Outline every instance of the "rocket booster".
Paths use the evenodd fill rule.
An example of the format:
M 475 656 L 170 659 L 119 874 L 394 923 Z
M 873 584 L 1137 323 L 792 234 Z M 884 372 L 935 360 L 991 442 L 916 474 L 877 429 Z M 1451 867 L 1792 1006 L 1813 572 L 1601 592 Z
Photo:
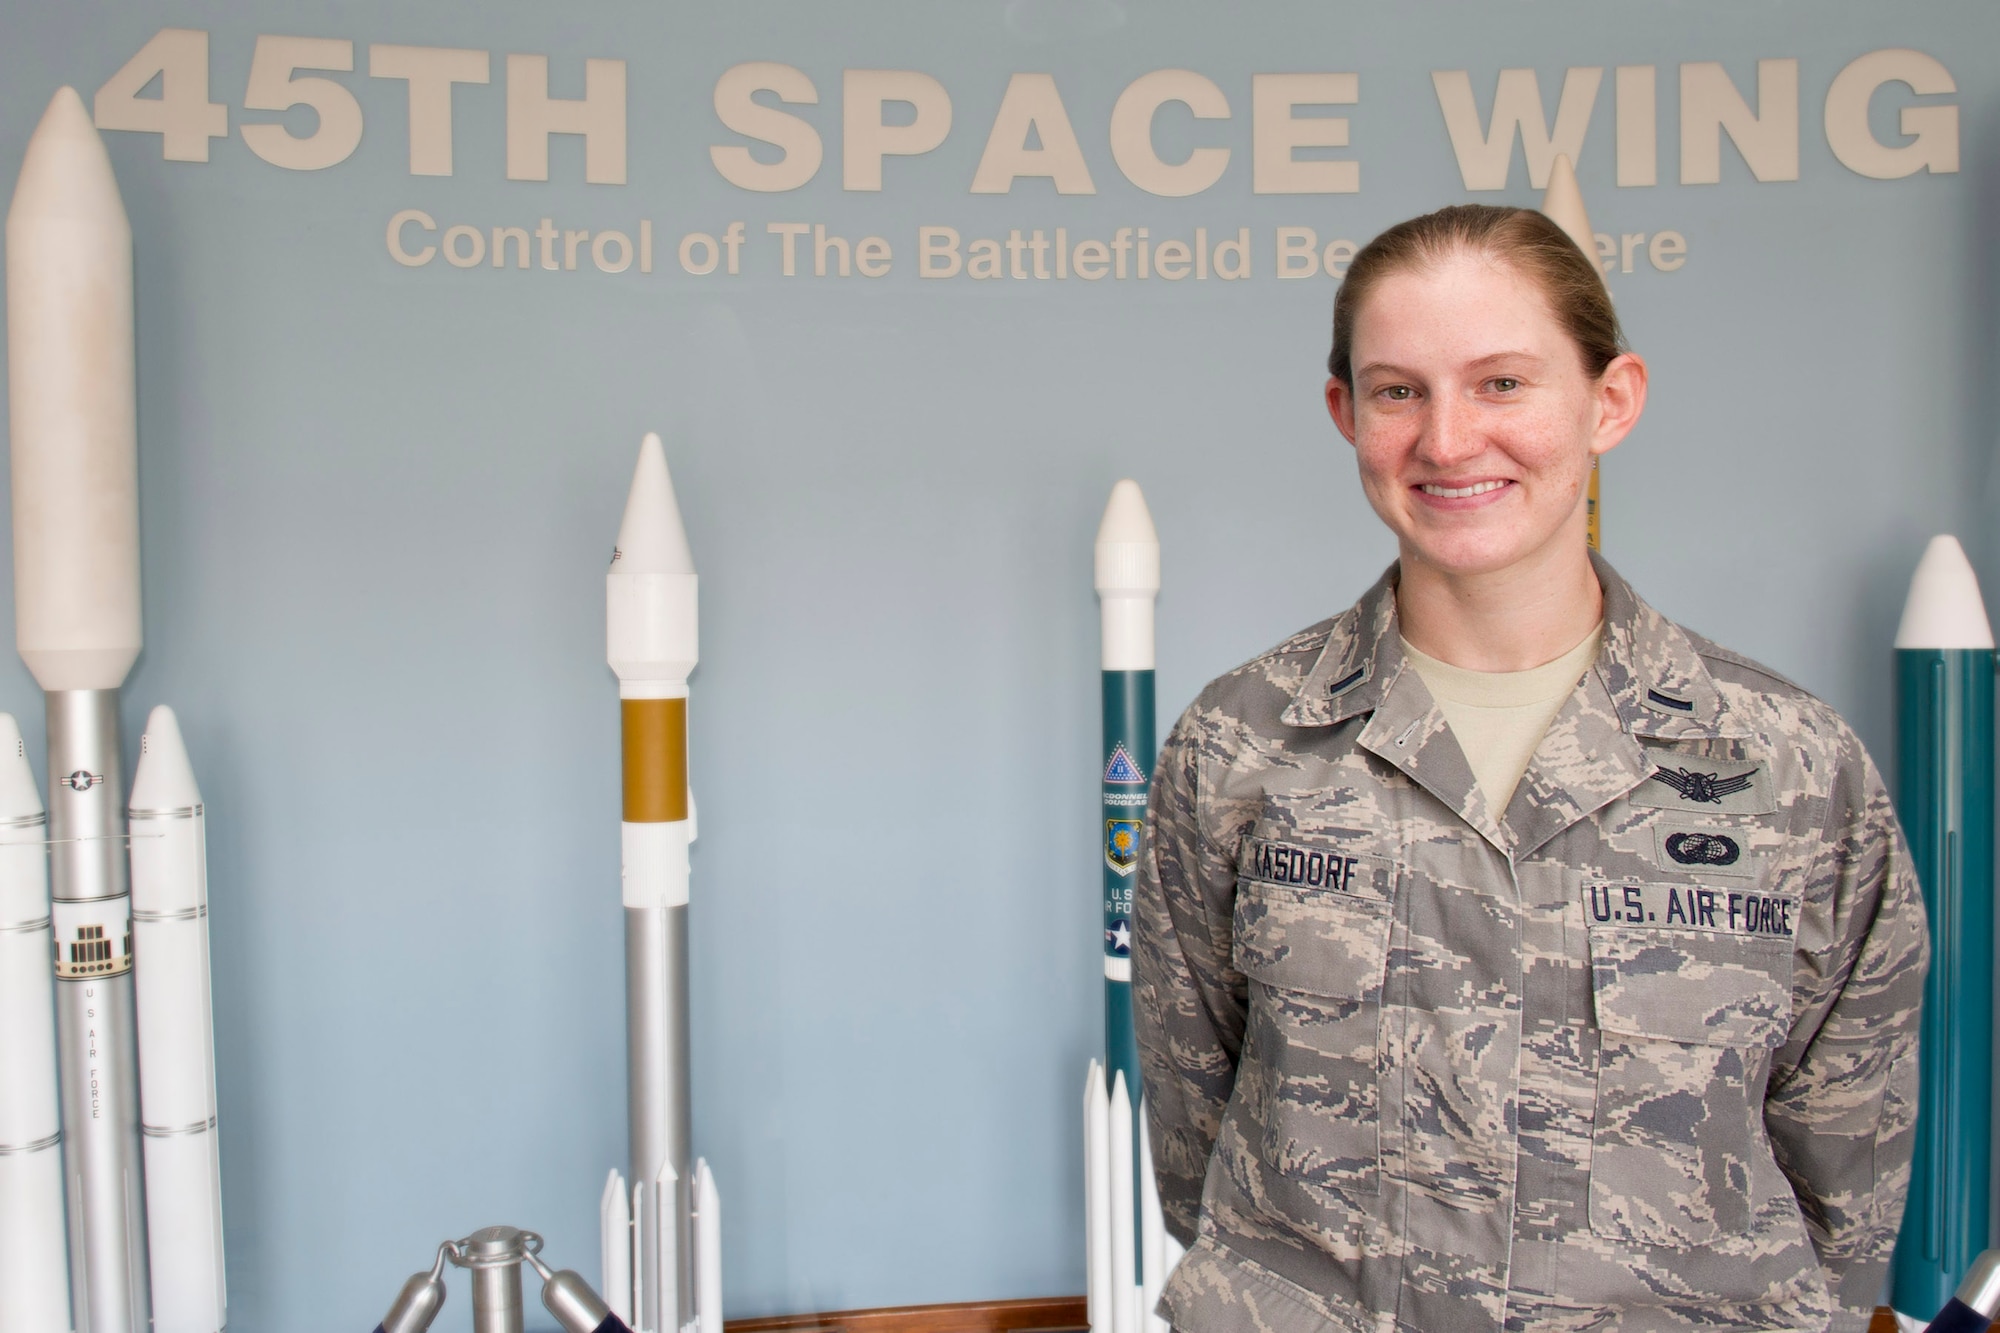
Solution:
M 48 805 L 60 1076 L 75 1333 L 146 1333 L 150 1316 L 132 978 L 131 929 L 116 695 L 141 647 L 131 233 L 107 153 L 74 89 L 59 90 L 29 142 L 6 223 L 9 402 L 18 651 L 46 694 L 50 793 Z
M 140 1084 L 154 1333 L 219 1333 L 227 1323 L 211 1001 L 204 807 L 174 714 L 162 704 L 151 711 L 143 738 L 129 808 L 132 909 L 139 1030 Z
M 1540 210 L 1565 231 L 1594 266 L 1598 264 L 1595 236 L 1587 214 L 1572 162 L 1567 154 L 1558 154 L 1555 159 Z M 1588 485 L 1587 508 L 1587 534 L 1589 549 L 1600 549 L 1601 539 L 1598 459 L 1593 458 Z
M 642 444 L 607 581 L 607 657 L 620 686 L 622 768 L 622 896 L 626 920 L 630 1172 L 634 1183 L 631 1245 L 632 1319 L 641 1333 L 676 1333 L 696 1317 L 696 1251 L 693 1222 L 697 1179 L 690 1148 L 687 907 L 694 814 L 687 781 L 687 680 L 698 659 L 697 579 L 659 436 L 648 433 Z M 624 1243 L 606 1231 L 606 1254 Z M 606 1295 L 620 1309 L 620 1293 Z
M 1995 642 L 1973 570 L 1953 536 L 1933 537 L 1915 572 L 1895 644 L 1898 709 L 1897 809 L 1907 836 L 1928 914 L 1932 951 L 1921 1022 L 1921 1089 L 1909 1194 L 1892 1266 L 1894 1309 L 1922 1320 L 1952 1297 L 1958 1278 L 1989 1243 L 1988 1186 L 1992 1136 L 1993 938 Z
M 0 1329 L 22 1333 L 67 1333 L 71 1326 L 64 1234 L 63 1178 L 52 984 L 50 972 L 51 930 L 45 814 L 15 718 L 0 713 Z

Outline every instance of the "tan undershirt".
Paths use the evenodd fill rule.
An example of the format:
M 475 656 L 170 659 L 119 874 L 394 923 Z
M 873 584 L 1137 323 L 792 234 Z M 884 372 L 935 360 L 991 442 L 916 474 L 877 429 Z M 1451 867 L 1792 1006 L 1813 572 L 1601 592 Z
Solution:
M 1467 670 L 1427 656 L 1403 640 L 1402 650 L 1440 707 L 1493 811 L 1503 812 L 1552 721 L 1597 656 L 1604 626 L 1601 621 L 1579 644 L 1554 661 L 1525 671 L 1491 672 Z

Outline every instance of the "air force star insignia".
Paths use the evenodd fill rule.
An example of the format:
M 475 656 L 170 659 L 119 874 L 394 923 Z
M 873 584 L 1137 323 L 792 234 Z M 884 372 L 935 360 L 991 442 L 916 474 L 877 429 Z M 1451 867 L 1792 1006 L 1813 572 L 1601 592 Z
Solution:
M 1652 776 L 1652 780 L 1661 782 L 1675 790 L 1683 800 L 1700 803 L 1721 804 L 1724 798 L 1744 791 L 1749 788 L 1757 770 L 1753 769 L 1741 774 L 1727 777 L 1690 770 L 1684 767 L 1669 769 L 1661 767 Z

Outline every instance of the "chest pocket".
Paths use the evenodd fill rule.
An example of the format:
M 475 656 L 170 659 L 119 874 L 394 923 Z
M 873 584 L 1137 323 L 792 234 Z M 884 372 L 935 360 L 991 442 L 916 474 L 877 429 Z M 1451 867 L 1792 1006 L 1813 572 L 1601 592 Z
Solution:
M 1249 1030 L 1236 1084 L 1240 1106 L 1256 1127 L 1262 1154 L 1270 1167 L 1305 1182 L 1360 1193 L 1377 1193 L 1380 1186 L 1380 1016 L 1393 906 L 1393 872 L 1388 862 L 1376 858 L 1347 857 L 1341 876 L 1314 887 L 1248 877 L 1239 880 L 1234 921 L 1234 963 L 1249 980 Z M 1314 847 L 1309 856 L 1334 855 Z
M 1652 884 L 1586 886 L 1584 891 L 1595 1014 L 1601 1037 L 1589 1185 L 1590 1230 L 1626 1241 L 1685 1248 L 1749 1229 L 1755 1180 L 1776 1170 L 1762 1124 L 1763 1069 L 1768 1051 L 1784 1043 L 1789 1029 L 1792 944 L 1798 917 L 1797 900 L 1758 895 L 1739 885 L 1726 889 Z

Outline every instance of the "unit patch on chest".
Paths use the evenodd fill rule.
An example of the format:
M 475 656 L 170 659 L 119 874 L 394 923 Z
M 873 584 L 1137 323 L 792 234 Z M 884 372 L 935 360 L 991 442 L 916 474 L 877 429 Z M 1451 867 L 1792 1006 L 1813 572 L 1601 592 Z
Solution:
M 1649 750 L 1647 757 L 1652 769 L 1647 779 L 1628 798 L 1634 806 L 1686 811 L 1690 813 L 1763 814 L 1775 810 L 1774 793 L 1767 766 L 1758 760 L 1733 761 L 1681 754 L 1664 750 Z

